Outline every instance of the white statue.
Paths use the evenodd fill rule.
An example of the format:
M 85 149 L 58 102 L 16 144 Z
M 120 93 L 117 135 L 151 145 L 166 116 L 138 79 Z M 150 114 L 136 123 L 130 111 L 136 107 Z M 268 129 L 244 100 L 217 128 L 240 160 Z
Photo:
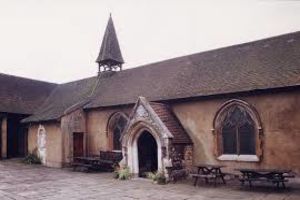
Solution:
M 38 155 L 38 156 L 41 160 L 42 164 L 46 164 L 46 131 L 44 127 L 45 126 L 40 125 L 38 129 L 37 138 Z

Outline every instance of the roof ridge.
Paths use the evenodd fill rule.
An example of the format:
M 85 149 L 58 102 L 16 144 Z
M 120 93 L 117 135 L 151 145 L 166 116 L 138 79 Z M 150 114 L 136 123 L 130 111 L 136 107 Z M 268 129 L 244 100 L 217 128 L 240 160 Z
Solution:
M 150 67 L 154 66 L 163 62 L 174 61 L 175 61 L 178 59 L 186 58 L 202 54 L 211 53 L 215 51 L 220 51 L 226 49 L 236 48 L 245 46 L 253 44 L 257 44 L 262 42 L 280 38 L 289 36 L 290 35 L 300 34 L 300 31 L 296 31 L 291 33 L 286 33 L 278 35 L 272 36 L 266 38 L 262 38 L 257 40 L 252 40 L 247 42 L 237 43 L 239 44 L 234 44 L 227 46 L 219 47 L 211 49 L 198 52 L 181 56 L 170 58 L 149 63 L 136 66 L 131 68 L 125 69 L 122 70 L 124 71 L 133 70 L 144 67 Z
M 9 74 L 3 73 L 0 72 L 0 76 L 5 76 L 14 78 L 21 79 L 25 80 L 38 82 L 42 83 L 46 83 L 56 85 L 58 85 L 58 83 L 51 82 L 42 80 L 35 79 L 21 76 Z

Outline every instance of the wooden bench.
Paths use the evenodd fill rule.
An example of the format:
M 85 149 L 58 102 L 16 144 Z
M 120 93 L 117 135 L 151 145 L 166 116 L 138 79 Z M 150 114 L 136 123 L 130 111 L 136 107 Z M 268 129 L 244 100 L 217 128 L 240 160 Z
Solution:
M 115 166 L 119 166 L 118 165 L 122 158 L 122 154 L 121 152 L 101 151 L 99 156 L 78 157 L 74 157 L 72 162 L 71 165 L 72 166 L 74 171 L 80 169 L 80 171 L 90 172 L 91 171 L 107 171 L 111 172 L 113 171 Z
M 204 178 L 208 178 L 208 179 L 212 178 L 216 178 L 216 175 L 212 175 L 208 174 L 207 175 L 201 174 L 189 174 L 193 177 Z
M 216 179 L 217 178 L 216 175 L 206 174 L 198 174 L 192 173 L 194 174 L 190 174 L 192 178 L 195 178 L 193 179 L 198 180 L 200 178 L 201 179 L 205 179 L 205 182 L 208 183 L 208 180 L 211 179 Z M 195 183 L 194 184 L 195 186 Z
M 91 171 L 91 170 L 93 167 L 93 165 L 89 164 L 87 164 L 79 162 L 73 162 L 72 165 L 73 171 L 82 171 L 87 172 Z
M 99 160 L 99 156 L 91 156 L 89 157 L 75 157 L 73 158 L 73 162 L 71 164 L 73 171 L 80 171 L 89 172 L 97 169 L 96 168 L 95 162 L 96 164 Z
M 113 171 L 116 166 L 118 166 L 120 161 L 122 160 L 123 156 L 122 157 L 122 152 L 104 151 L 100 151 L 100 156 L 99 163 L 101 167 L 101 169 L 108 171 Z

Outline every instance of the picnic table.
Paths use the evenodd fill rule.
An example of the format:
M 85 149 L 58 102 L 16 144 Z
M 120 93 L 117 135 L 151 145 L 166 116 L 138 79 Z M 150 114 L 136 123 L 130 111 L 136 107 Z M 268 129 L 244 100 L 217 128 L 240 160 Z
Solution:
M 199 179 L 200 178 L 201 178 L 205 179 L 205 183 L 208 184 L 210 179 L 212 179 L 214 182 L 215 187 L 217 183 L 217 180 L 222 180 L 223 184 L 226 184 L 226 182 L 224 178 L 225 174 L 220 169 L 227 166 L 221 165 L 205 164 L 201 164 L 196 166 L 197 170 L 197 173 L 190 175 L 195 179 L 194 184 L 194 186 L 196 186 Z
M 240 180 L 243 186 L 245 182 L 248 182 L 250 188 L 251 186 L 252 188 L 252 183 L 255 182 L 269 182 L 275 184 L 278 190 L 280 187 L 280 183 L 283 189 L 284 187 L 285 189 L 285 182 L 288 182 L 288 178 L 294 178 L 294 175 L 291 175 L 291 170 L 277 169 L 234 169 L 241 172 L 242 176 L 240 179 Z

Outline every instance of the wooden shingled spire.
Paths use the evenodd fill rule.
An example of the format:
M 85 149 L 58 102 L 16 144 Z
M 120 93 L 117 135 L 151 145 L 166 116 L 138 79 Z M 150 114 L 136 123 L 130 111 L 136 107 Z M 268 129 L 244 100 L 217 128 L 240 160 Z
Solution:
M 100 52 L 96 61 L 99 65 L 99 73 L 107 71 L 121 71 L 122 69 L 122 65 L 124 62 L 119 45 L 119 44 L 116 33 L 111 15 L 110 16 L 108 22 L 103 39 L 100 50 Z

